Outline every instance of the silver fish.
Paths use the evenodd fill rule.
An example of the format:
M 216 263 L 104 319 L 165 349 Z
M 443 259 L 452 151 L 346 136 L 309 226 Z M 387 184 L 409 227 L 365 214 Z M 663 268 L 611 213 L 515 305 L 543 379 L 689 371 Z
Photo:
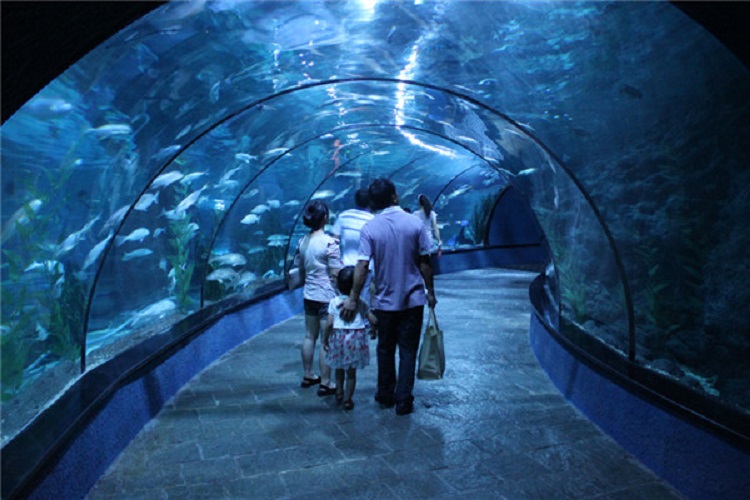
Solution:
M 251 211 L 252 214 L 259 215 L 264 213 L 270 210 L 269 206 L 264 204 L 260 204 L 253 208 Z
M 244 161 L 242 162 L 248 163 L 253 160 L 257 159 L 257 156 L 255 156 L 245 153 L 239 153 L 235 154 L 235 159 L 239 161 Z
M 299 206 L 301 203 L 300 201 L 296 200 L 290 200 L 286 202 L 285 201 L 284 206 L 291 207 Z
M 183 185 L 192 183 L 195 180 L 203 176 L 207 175 L 207 172 L 203 171 L 201 172 L 197 172 L 185 175 L 180 181 Z
M 350 187 L 344 190 L 335 196 L 334 197 L 332 200 L 332 201 L 336 201 L 341 199 L 345 196 L 351 191 L 352 187 L 350 185 Z
M 258 279 L 256 274 L 252 272 L 244 272 L 240 274 L 240 275 L 236 285 L 238 287 L 244 287 Z
M 272 235 L 267 238 L 267 246 L 272 247 L 282 247 L 286 245 L 289 240 L 289 236 L 285 235 L 281 235 L 275 234 L 277 235 Z
M 468 184 L 463 184 L 458 188 L 445 197 L 449 200 L 461 195 L 471 190 L 471 186 Z
M 216 263 L 222 266 L 232 266 L 230 267 L 244 266 L 247 262 L 246 258 L 242 255 L 237 253 L 229 253 L 212 258 L 211 262 Z
M 63 264 L 56 260 L 46 260 L 48 261 L 41 262 L 35 261 L 30 265 L 23 271 L 24 273 L 32 271 L 39 269 L 43 269 L 50 273 L 56 271 L 64 273 L 64 268 Z
M 156 194 L 148 193 L 144 194 L 139 200 L 137 204 L 134 206 L 134 210 L 141 211 L 146 211 L 149 207 L 155 203 L 158 203 L 158 199 L 159 193 L 157 192 Z
M 239 276 L 237 272 L 230 268 L 221 268 L 210 273 L 206 278 L 207 281 L 218 281 L 223 283 L 235 281 Z
M 156 153 L 152 156 L 152 160 L 159 162 L 168 158 L 178 152 L 183 147 L 178 144 L 174 144 L 161 149 Z
M 267 205 L 272 209 L 279 208 L 280 206 L 280 201 L 278 200 L 267 200 Z
M 232 169 L 225 173 L 219 181 L 218 184 L 219 186 L 226 184 L 233 176 L 236 172 L 240 170 L 240 166 Z
M 259 222 L 260 218 L 258 215 L 251 213 L 247 215 L 239 222 L 242 224 L 247 225 L 251 225 L 255 224 Z
M 100 216 L 97 216 L 96 218 L 86 224 L 81 230 L 70 235 L 62 242 L 55 253 L 56 256 L 66 253 L 70 251 L 82 241 L 86 234 L 97 221 L 99 220 Z
M 127 236 L 117 238 L 117 245 L 120 246 L 125 243 L 130 241 L 134 241 L 141 242 L 150 235 L 150 230 L 146 228 L 137 228 Z
M 125 135 L 133 133 L 132 127 L 128 124 L 106 124 L 98 127 L 89 129 L 88 132 L 98 136 L 108 137 L 109 136 Z
M 311 200 L 324 199 L 329 198 L 335 195 L 336 194 L 334 191 L 330 190 L 325 190 L 317 192 L 311 197 Z
M 190 194 L 183 200 L 179 203 L 175 209 L 176 212 L 181 212 L 183 213 L 189 208 L 197 202 L 202 192 L 205 188 L 205 186 Z
M 153 254 L 152 250 L 146 248 L 142 248 L 126 253 L 123 257 L 122 261 L 127 261 L 147 256 Z
M 182 179 L 184 176 L 181 172 L 177 171 L 171 171 L 163 174 L 157 177 L 151 184 L 150 189 L 156 189 L 168 186 L 169 185 Z
M 109 235 L 104 239 L 93 247 L 87 256 L 83 265 L 82 270 L 85 270 L 98 259 L 100 255 L 114 234 L 110 231 Z
M 30 217 L 32 217 L 36 214 L 43 203 L 40 199 L 35 199 L 25 204 L 15 212 L 2 227 L 2 243 L 4 243 L 14 234 L 17 225 L 27 225 L 30 221 Z
M 119 209 L 112 214 L 104 225 L 102 229 L 105 230 L 118 224 L 121 222 L 130 206 L 131 205 L 125 205 Z
M 162 317 L 166 314 L 173 311 L 177 308 L 176 303 L 170 299 L 164 299 L 141 310 L 134 315 L 130 323 L 136 324 L 146 319 L 149 319 L 154 316 Z

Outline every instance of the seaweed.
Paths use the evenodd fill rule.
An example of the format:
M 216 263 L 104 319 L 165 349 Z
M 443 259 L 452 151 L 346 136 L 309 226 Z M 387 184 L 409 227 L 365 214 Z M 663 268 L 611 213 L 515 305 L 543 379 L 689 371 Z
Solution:
M 193 274 L 195 268 L 195 264 L 190 255 L 190 248 L 189 244 L 195 233 L 195 227 L 190 216 L 186 215 L 183 219 L 172 220 L 169 225 L 169 229 L 171 237 L 169 240 L 170 245 L 175 253 L 166 256 L 172 267 L 175 297 L 180 310 L 187 313 L 191 308 L 193 302 L 190 296 L 190 287 Z M 187 188 L 181 186 L 184 195 L 187 191 Z

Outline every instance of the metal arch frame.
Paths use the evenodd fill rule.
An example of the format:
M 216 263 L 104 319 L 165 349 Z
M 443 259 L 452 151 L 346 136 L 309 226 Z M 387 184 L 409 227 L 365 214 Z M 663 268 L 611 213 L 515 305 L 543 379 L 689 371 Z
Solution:
M 631 361 L 635 359 L 635 330 L 634 309 L 631 290 L 623 262 L 614 238 L 592 198 L 581 182 L 564 162 L 529 130 L 507 115 L 492 108 L 472 97 L 454 90 L 426 83 L 405 79 L 374 77 L 353 77 L 309 83 L 288 88 L 274 94 L 266 96 L 234 111 L 219 119 L 200 133 L 195 135 L 183 148 L 165 160 L 163 167 L 159 169 L 128 209 L 113 234 L 102 255 L 90 290 L 84 318 L 83 342 L 81 348 L 81 371 L 85 372 L 85 354 L 91 306 L 103 266 L 115 239 L 137 202 L 145 193 L 155 178 L 165 170 L 180 154 L 217 127 L 246 111 L 266 102 L 291 93 L 323 86 L 362 83 L 406 84 L 433 90 L 451 95 L 460 100 L 471 104 L 510 123 L 522 134 L 526 136 L 536 145 L 544 150 L 569 177 L 591 208 L 604 233 L 612 252 L 623 285 L 628 318 L 629 340 L 629 357 Z M 459 142 L 451 140 L 467 149 L 472 150 Z M 403 125 L 393 125 L 400 128 L 408 128 Z

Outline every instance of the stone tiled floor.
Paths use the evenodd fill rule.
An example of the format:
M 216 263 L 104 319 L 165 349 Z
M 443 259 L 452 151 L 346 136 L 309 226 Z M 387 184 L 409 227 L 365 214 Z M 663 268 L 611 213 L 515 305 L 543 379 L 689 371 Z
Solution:
M 529 305 L 527 288 L 534 275 L 523 271 L 479 270 L 436 277 L 438 319 L 445 334 L 448 367 L 443 381 L 416 381 L 414 414 L 398 417 L 393 410 L 380 409 L 372 399 L 377 381 L 374 342 L 371 366 L 359 371 L 354 411 L 346 412 L 336 406 L 334 398 L 318 398 L 314 389 L 300 389 L 300 350 L 304 327 L 301 315 L 275 326 L 228 353 L 185 386 L 132 442 L 90 492 L 88 499 L 212 498 L 573 498 L 629 499 L 680 498 L 679 494 L 648 471 L 565 401 L 538 365 L 528 345 Z

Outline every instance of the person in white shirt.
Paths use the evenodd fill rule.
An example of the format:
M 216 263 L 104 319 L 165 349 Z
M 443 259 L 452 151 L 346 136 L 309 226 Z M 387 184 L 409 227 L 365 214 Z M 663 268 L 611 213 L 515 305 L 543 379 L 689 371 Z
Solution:
M 355 208 L 342 211 L 338 216 L 331 231 L 332 235 L 339 240 L 343 266 L 356 266 L 358 259 L 359 242 L 361 229 L 365 224 L 375 217 L 369 209 L 369 192 L 367 188 L 361 188 L 355 192 Z M 369 304 L 370 298 L 370 288 L 373 268 L 371 264 L 362 297 L 365 302 Z
M 442 246 L 437 220 L 437 215 L 433 208 L 432 204 L 427 196 L 421 193 L 418 197 L 419 206 L 420 207 L 415 214 L 422 221 L 425 231 L 429 238 L 431 252 L 440 251 Z
M 304 372 L 301 388 L 307 388 L 313 385 L 321 384 L 317 392 L 318 396 L 327 396 L 335 393 L 335 388 L 330 379 L 330 368 L 325 362 L 322 347 L 319 356 L 320 377 L 315 375 L 312 368 L 316 342 L 321 329 L 327 319 L 329 302 L 337 295 L 334 283 L 341 266 L 339 243 L 323 231 L 329 219 L 329 209 L 321 200 L 314 200 L 305 207 L 303 222 L 311 231 L 300 240 L 298 247 L 299 259 L 299 273 L 304 286 L 303 290 L 306 333 L 302 348 L 302 361 Z

